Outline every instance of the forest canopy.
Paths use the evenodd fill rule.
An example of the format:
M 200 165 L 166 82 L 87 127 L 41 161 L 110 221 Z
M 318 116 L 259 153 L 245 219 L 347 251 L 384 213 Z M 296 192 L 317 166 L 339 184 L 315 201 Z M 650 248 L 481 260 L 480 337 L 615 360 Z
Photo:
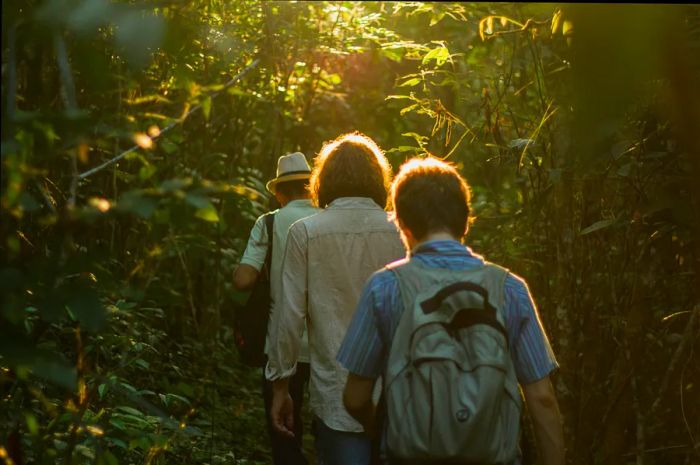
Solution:
M 465 243 L 526 279 L 561 367 L 554 376 L 571 464 L 693 464 L 700 460 L 700 182 L 700 7 L 693 5 L 590 5 L 393 2 L 190 1 L 18 0 L 2 3 L 2 125 L 0 217 L 0 459 L 6 463 L 68 464 L 167 463 L 269 463 L 256 374 L 240 363 L 233 343 L 232 322 L 247 295 L 234 291 L 230 280 L 255 218 L 276 205 L 264 188 L 281 154 L 301 150 L 311 162 L 324 141 L 358 129 L 378 142 L 396 170 L 407 157 L 432 155 L 453 162 L 472 185 L 475 219 Z M 522 445 L 527 464 L 538 461 L 526 430 Z

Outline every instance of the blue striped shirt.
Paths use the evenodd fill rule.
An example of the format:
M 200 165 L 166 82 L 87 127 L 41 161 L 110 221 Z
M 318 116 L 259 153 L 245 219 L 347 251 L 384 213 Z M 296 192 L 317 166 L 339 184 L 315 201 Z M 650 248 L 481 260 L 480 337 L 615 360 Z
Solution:
M 348 330 L 337 355 L 337 361 L 353 374 L 369 378 L 376 378 L 383 373 L 387 361 L 390 345 L 404 309 L 396 276 L 392 271 L 383 269 L 374 273 L 366 284 Z M 505 282 L 505 304 L 503 310 L 512 358 L 519 383 L 523 385 L 535 382 L 549 375 L 558 365 L 527 286 L 521 278 L 509 273 Z M 411 254 L 411 260 L 418 260 L 427 267 L 455 270 L 468 270 L 481 266 L 485 260 L 457 241 L 451 240 L 422 242 Z

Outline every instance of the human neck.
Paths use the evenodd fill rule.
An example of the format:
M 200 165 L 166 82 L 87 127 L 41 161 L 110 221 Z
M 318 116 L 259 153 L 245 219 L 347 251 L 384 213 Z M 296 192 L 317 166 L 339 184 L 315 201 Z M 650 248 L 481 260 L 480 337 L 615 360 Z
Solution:
M 437 240 L 454 240 L 459 241 L 459 239 L 455 237 L 451 234 L 442 230 L 437 232 L 429 233 L 419 239 L 417 239 L 411 235 L 412 236 L 406 238 L 411 251 L 418 245 L 425 242 Z

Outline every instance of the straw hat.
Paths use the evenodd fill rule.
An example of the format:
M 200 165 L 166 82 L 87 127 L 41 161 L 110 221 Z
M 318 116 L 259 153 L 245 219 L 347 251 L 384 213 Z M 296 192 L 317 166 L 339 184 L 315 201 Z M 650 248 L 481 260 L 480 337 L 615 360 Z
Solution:
M 309 179 L 311 175 L 311 170 L 303 153 L 296 152 L 279 157 L 277 168 L 276 177 L 266 184 L 266 187 L 273 195 L 276 191 L 276 186 L 278 183 L 297 180 Z

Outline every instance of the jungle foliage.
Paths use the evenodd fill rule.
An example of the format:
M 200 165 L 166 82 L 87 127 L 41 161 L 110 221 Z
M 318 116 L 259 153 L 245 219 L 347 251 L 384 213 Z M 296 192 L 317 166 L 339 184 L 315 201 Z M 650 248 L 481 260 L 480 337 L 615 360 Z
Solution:
M 234 313 L 246 296 L 235 293 L 229 281 L 255 217 L 273 206 L 263 187 L 279 154 L 299 149 L 312 158 L 323 142 L 349 130 L 362 130 L 380 143 L 395 168 L 409 156 L 431 153 L 455 162 L 473 185 L 476 219 L 467 239 L 469 246 L 527 279 L 561 367 L 554 378 L 564 417 L 569 464 L 692 464 L 700 460 L 700 182 L 700 8 L 689 5 L 530 5 L 404 2 L 137 1 L 75 0 L 16 1 L 2 3 L 2 152 L 0 246 L 0 459 L 8 463 L 266 463 L 269 459 L 257 386 L 259 374 L 238 363 L 230 331 Z M 538 460 L 526 435 L 523 447 L 527 463 Z

